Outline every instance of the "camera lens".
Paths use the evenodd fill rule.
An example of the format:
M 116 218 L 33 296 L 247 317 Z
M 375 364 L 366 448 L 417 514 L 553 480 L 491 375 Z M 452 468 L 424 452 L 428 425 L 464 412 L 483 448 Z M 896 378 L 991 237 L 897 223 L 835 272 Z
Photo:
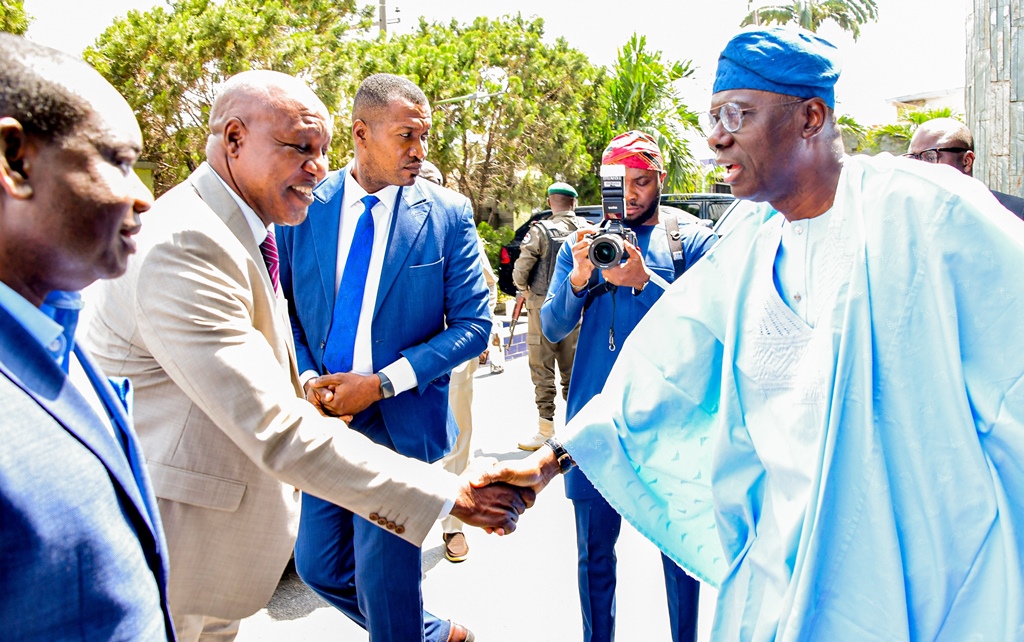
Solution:
M 589 254 L 590 261 L 599 269 L 606 269 L 615 266 L 619 264 L 623 254 L 623 246 L 621 240 L 615 236 L 600 236 L 594 240 L 590 247 Z

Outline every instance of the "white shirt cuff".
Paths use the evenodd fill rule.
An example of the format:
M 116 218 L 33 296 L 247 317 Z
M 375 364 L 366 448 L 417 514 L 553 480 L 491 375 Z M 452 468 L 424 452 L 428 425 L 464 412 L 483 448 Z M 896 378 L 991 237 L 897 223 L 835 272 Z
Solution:
M 305 387 L 305 384 L 311 379 L 320 375 L 316 370 L 308 370 L 300 373 L 300 385 L 304 391 Z
M 448 498 L 443 505 L 437 519 L 440 520 L 445 518 L 449 516 L 455 502 L 454 498 Z
M 414 388 L 418 385 L 416 374 L 411 364 L 407 358 L 403 357 L 380 370 L 390 381 L 394 389 L 396 395 Z

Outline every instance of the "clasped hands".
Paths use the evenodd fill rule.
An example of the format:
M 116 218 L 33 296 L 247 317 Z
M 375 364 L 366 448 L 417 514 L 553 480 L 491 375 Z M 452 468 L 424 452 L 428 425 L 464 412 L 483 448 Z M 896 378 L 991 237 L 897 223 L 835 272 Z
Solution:
M 333 373 L 312 378 L 304 384 L 306 400 L 326 416 L 339 418 L 347 422 L 355 415 L 381 399 L 380 386 L 381 380 L 376 374 L 364 375 L 349 372 L 345 373 Z

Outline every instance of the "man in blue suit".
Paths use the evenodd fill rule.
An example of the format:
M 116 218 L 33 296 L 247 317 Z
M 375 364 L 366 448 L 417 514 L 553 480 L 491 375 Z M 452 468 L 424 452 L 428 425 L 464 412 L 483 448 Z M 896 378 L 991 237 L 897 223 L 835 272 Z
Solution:
M 290 304 L 297 356 L 308 399 L 328 415 L 351 417 L 350 427 L 402 454 L 429 462 L 438 460 L 454 446 L 458 430 L 447 405 L 450 369 L 484 351 L 489 333 L 488 294 L 479 262 L 471 208 L 466 198 L 417 177 L 427 149 L 432 114 L 424 93 L 409 80 L 386 73 L 364 79 L 354 99 L 352 131 L 356 156 L 348 167 L 327 177 L 314 191 L 314 202 L 303 225 L 279 229 L 282 289 Z M 423 640 L 434 642 L 473 640 L 472 633 L 460 625 L 439 619 L 422 610 L 420 549 L 336 505 L 305 494 L 295 555 L 298 574 L 319 594 L 367 629 L 373 642 Z M 393 521 L 382 515 L 379 524 Z
M 0 34 L 0 403 L 5 415 L 0 427 L 0 640 L 36 641 L 73 640 L 174 640 L 166 598 L 166 546 L 153 494 L 124 404 L 131 397 L 125 381 L 114 388 L 73 339 L 80 299 L 74 292 L 97 280 L 123 274 L 139 227 L 139 214 L 149 208 L 151 196 L 132 170 L 143 141 L 131 108 L 99 74 L 79 60 L 8 34 Z

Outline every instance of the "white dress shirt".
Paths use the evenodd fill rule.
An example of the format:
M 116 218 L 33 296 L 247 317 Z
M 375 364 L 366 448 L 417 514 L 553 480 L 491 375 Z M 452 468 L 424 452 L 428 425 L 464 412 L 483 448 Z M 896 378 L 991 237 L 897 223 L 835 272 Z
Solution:
M 823 249 L 832 213 L 831 209 L 814 218 L 783 222 L 780 243 L 774 266 L 775 283 L 782 300 L 810 327 L 815 327 L 822 308 L 826 288 L 822 281 L 825 272 L 820 268 Z M 811 268 L 816 265 L 820 267 L 816 270 Z
M 353 355 L 352 372 L 364 375 L 371 375 L 379 369 L 390 381 L 397 395 L 418 386 L 416 374 L 410 362 L 404 357 L 382 367 L 372 361 L 372 322 L 381 275 L 399 190 L 398 186 L 387 186 L 374 194 L 379 201 L 371 210 L 374 223 L 374 237 L 356 334 Z M 337 260 L 335 283 L 335 294 L 340 286 L 352 244 L 356 226 L 365 209 L 361 199 L 369 194 L 353 177 L 350 165 L 346 174 L 339 226 Z M 303 385 L 319 373 L 311 370 L 302 373 L 300 379 Z

